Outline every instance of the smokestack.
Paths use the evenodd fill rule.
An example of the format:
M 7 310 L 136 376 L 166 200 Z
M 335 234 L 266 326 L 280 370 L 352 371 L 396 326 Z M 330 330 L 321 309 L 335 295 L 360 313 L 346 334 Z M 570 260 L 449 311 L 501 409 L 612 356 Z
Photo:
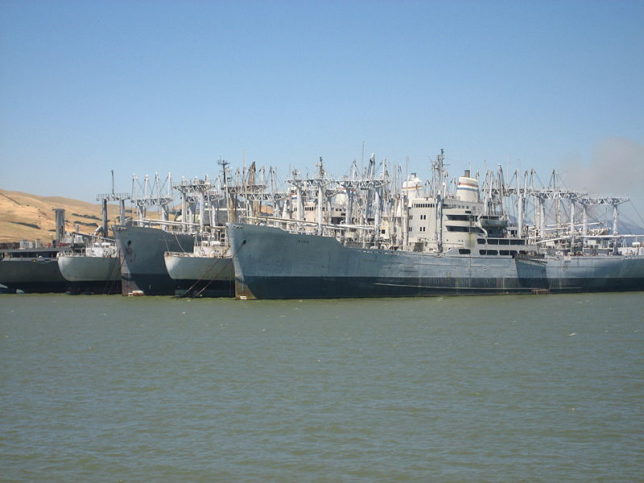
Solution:
M 102 213 L 102 227 L 101 225 L 102 232 L 102 236 L 104 237 L 108 237 L 108 211 L 107 198 L 103 198 L 102 201 L 101 211 Z
M 125 200 L 120 198 L 119 203 L 119 223 L 123 226 L 126 222 L 125 209 Z
M 60 208 L 54 208 L 55 216 L 55 228 L 56 228 L 54 241 L 58 244 L 63 241 L 64 236 L 65 232 L 65 210 Z
M 464 176 L 466 177 L 470 177 L 470 170 L 468 169 L 467 168 L 464 172 Z

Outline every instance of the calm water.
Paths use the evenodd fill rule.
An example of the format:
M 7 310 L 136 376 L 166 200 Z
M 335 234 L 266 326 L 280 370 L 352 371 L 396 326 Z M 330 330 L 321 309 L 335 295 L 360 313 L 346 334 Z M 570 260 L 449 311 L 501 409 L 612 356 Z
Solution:
M 383 300 L 243 302 L 231 300 L 180 300 L 169 298 L 123 298 L 119 296 L 0 295 L 0 479 L 78 481 L 109 480 L 335 481 L 414 480 L 457 481 L 578 480 L 641 481 L 644 473 L 644 293 L 623 294 L 479 297 Z

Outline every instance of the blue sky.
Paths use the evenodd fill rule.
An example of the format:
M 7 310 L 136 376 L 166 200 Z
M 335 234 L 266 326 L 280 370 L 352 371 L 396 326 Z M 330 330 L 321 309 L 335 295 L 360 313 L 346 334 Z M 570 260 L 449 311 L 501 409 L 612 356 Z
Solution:
M 571 186 L 598 191 L 598 186 L 575 186 L 575 182 L 611 178 L 610 192 L 629 190 L 644 211 L 644 4 L 640 1 L 250 1 L 16 1 L 0 0 L 0 188 L 89 200 L 110 188 L 110 170 L 114 168 L 119 191 L 129 190 L 131 174 L 172 172 L 174 176 L 216 175 L 220 156 L 239 166 L 243 160 L 276 166 L 284 179 L 289 168 L 312 169 L 321 154 L 333 175 L 344 175 L 353 159 L 360 159 L 363 141 L 368 152 L 397 163 L 408 159 L 409 170 L 427 174 L 428 160 L 444 147 L 452 176 L 469 166 L 480 169 L 502 163 L 507 170 L 535 167 L 547 178 L 551 169 L 562 169 Z M 601 176 L 574 178 L 575 171 L 597 169 Z M 614 169 L 612 148 L 622 160 L 619 171 Z

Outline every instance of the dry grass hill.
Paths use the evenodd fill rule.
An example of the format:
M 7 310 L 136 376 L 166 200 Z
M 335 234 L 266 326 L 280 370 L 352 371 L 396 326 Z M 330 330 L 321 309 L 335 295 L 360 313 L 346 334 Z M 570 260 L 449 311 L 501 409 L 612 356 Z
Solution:
M 65 208 L 66 231 L 75 231 L 77 225 L 80 232 L 92 234 L 101 223 L 101 209 L 99 204 L 85 202 L 62 197 L 43 197 L 20 192 L 10 191 L 0 189 L 0 243 L 15 242 L 22 240 L 32 240 L 39 239 L 44 244 L 50 243 L 54 239 L 55 227 L 54 208 Z M 110 222 L 114 220 L 118 214 L 118 207 L 110 204 L 109 209 Z

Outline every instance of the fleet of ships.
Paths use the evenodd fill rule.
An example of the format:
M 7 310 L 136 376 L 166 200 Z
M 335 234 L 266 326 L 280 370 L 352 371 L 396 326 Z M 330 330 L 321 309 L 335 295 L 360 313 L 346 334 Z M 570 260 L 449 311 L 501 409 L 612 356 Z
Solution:
M 486 294 L 518 294 L 644 290 L 644 252 L 639 235 L 619 233 L 619 206 L 629 199 L 563 189 L 555 172 L 546 185 L 540 184 L 535 170 L 505 176 L 502 168 L 479 175 L 467 170 L 457 179 L 449 179 L 442 150 L 432 163 L 428 182 L 371 157 L 363 170 L 354 161 L 348 175 L 336 180 L 327 174 L 321 158 L 312 177 L 293 171 L 283 188 L 274 170 L 257 169 L 254 163 L 232 174 L 227 162 L 221 162 L 222 173 L 215 179 L 184 179 L 174 184 L 170 178 L 134 179 L 131 193 L 99 195 L 103 210 L 103 223 L 96 235 L 64 234 L 64 212 L 56 209 L 57 233 L 53 247 L 41 248 L 22 243 L 21 248 L 3 251 L 0 263 L 0 283 L 10 292 L 121 293 L 125 295 L 155 295 L 233 297 L 244 299 L 379 297 Z M 120 203 L 119 222 L 110 229 L 107 222 L 107 202 Z M 132 203 L 131 217 L 126 216 L 125 201 Z M 609 220 L 599 217 L 609 211 Z

